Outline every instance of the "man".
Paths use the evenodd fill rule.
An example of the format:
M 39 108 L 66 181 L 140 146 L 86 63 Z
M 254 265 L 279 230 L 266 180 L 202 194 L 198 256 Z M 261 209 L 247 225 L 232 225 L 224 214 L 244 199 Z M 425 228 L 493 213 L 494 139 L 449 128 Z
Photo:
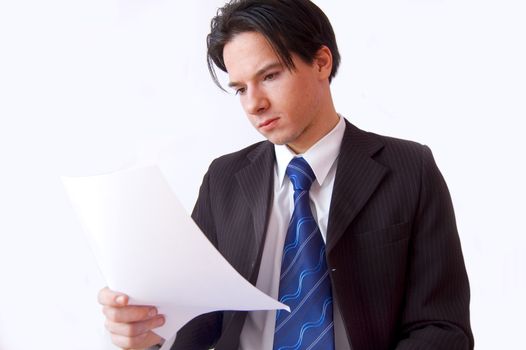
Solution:
M 416 143 L 386 137 L 362 131 L 337 114 L 331 98 L 330 83 L 338 68 L 339 55 L 332 27 L 323 12 L 309 0 L 239 0 L 225 5 L 213 20 L 208 40 L 208 64 L 214 81 L 219 85 L 213 66 L 229 73 L 230 87 L 235 90 L 250 121 L 267 140 L 214 160 L 204 178 L 192 217 L 210 240 L 237 270 L 260 289 L 291 306 L 291 314 L 264 311 L 252 312 L 217 312 L 197 317 L 179 331 L 173 349 L 335 349 L 339 350 L 420 349 L 473 349 L 473 341 L 469 321 L 469 288 L 449 193 L 428 148 Z M 142 349 L 163 342 L 152 330 L 164 322 L 153 306 L 128 306 L 126 295 L 105 288 L 99 295 L 114 343 L 124 348 Z

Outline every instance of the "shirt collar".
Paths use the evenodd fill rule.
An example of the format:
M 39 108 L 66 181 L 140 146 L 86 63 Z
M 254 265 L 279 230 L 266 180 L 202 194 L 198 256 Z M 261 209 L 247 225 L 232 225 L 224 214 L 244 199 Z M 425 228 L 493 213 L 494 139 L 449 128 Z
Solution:
M 297 156 L 302 156 L 308 163 L 316 176 L 316 180 L 321 187 L 328 173 L 338 156 L 345 129 L 345 122 L 343 117 L 339 115 L 339 121 L 335 127 L 327 134 L 312 146 L 304 154 L 295 154 L 287 145 L 274 145 L 275 149 L 277 173 L 280 186 L 283 186 L 287 166 L 292 159 Z

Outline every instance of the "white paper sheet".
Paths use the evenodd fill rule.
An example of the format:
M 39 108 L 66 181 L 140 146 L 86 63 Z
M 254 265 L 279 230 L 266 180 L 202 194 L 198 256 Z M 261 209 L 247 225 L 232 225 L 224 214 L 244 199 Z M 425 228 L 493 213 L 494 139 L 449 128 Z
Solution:
M 290 309 L 263 293 L 249 283 L 227 262 L 202 233 L 175 196 L 157 166 L 149 166 L 121 171 L 105 175 L 85 177 L 62 177 L 63 183 L 86 232 L 102 273 L 110 289 L 126 293 L 133 304 L 157 306 L 160 313 L 166 316 L 166 324 L 154 331 L 164 338 L 169 339 L 188 321 L 200 314 L 218 310 L 255 310 Z

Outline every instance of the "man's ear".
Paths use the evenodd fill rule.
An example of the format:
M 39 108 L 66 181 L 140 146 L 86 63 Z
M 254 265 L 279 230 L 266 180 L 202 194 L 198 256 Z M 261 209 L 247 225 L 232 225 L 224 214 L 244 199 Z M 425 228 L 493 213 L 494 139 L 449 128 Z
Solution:
M 333 60 L 332 58 L 332 54 L 330 50 L 327 46 L 323 45 L 317 52 L 314 58 L 314 63 L 315 67 L 319 73 L 319 76 L 321 80 L 327 79 L 331 76 Z

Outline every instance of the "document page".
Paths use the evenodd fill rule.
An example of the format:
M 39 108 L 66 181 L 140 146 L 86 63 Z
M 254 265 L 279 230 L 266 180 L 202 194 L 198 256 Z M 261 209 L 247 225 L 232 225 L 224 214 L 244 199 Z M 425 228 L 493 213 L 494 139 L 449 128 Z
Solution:
M 109 288 L 129 295 L 131 304 L 158 306 L 159 313 L 166 315 L 166 324 L 154 331 L 167 340 L 172 338 L 185 323 L 200 314 L 220 310 L 263 310 L 282 309 L 289 310 L 287 306 L 266 295 L 245 280 L 223 257 L 202 233 L 177 199 L 157 166 L 147 166 L 98 176 L 62 178 L 66 190 L 83 226 L 99 266 Z

